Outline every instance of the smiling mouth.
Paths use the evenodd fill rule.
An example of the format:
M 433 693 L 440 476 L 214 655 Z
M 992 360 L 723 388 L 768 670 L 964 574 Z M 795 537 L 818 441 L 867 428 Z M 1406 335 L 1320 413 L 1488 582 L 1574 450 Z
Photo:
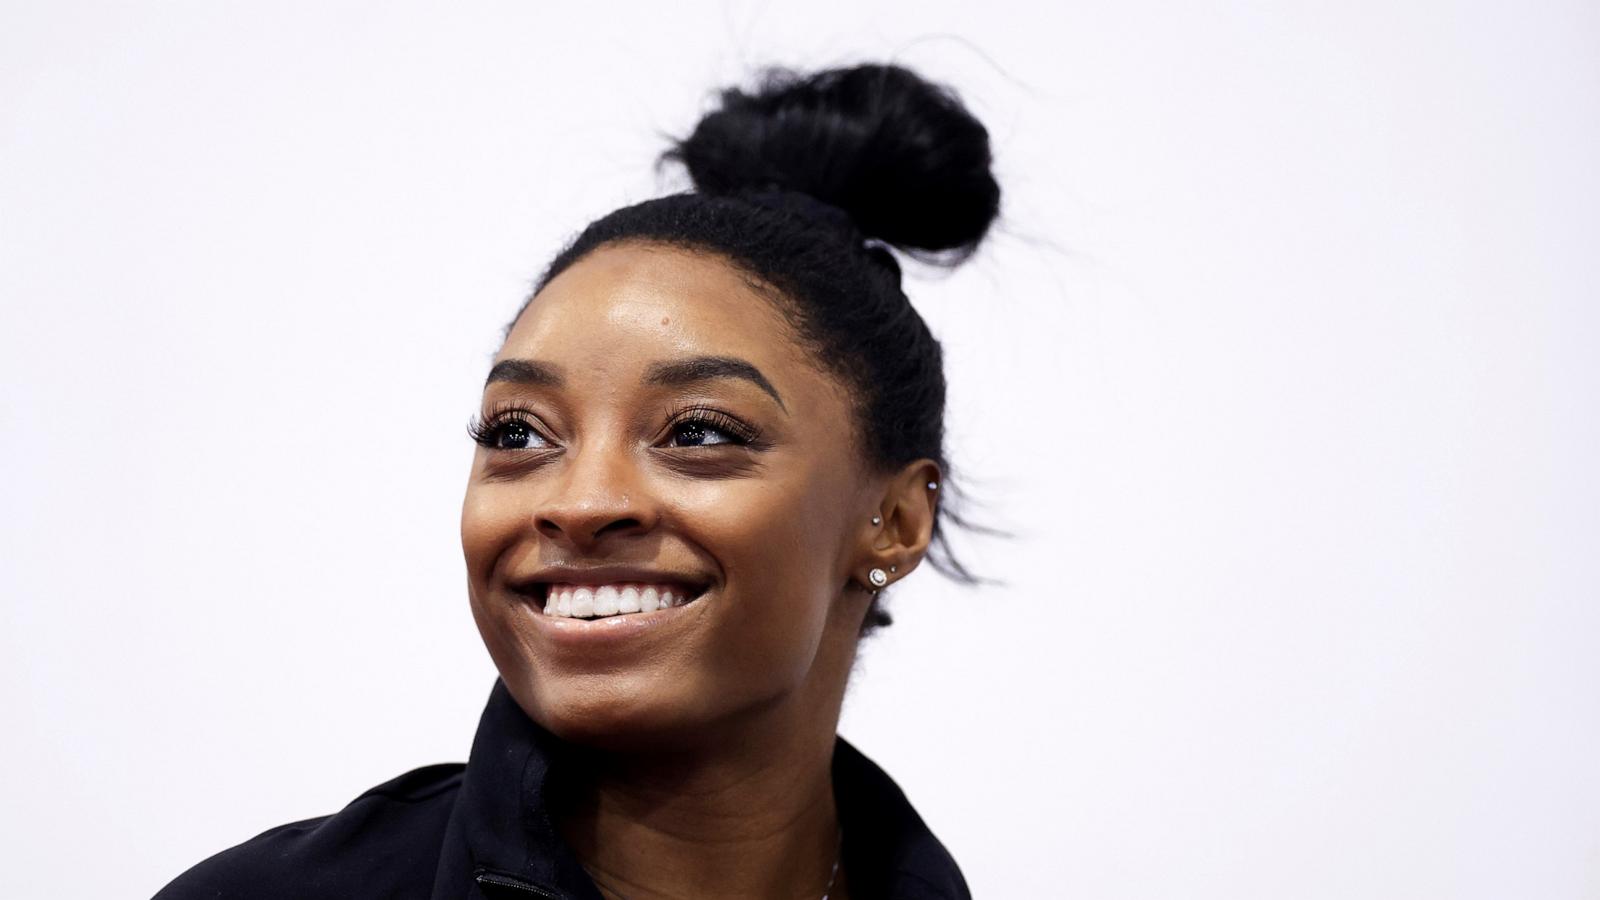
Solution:
M 546 586 L 542 606 L 545 615 L 564 618 L 595 619 L 646 613 L 686 605 L 704 596 L 705 590 L 676 584 L 623 583 L 602 585 L 553 583 Z

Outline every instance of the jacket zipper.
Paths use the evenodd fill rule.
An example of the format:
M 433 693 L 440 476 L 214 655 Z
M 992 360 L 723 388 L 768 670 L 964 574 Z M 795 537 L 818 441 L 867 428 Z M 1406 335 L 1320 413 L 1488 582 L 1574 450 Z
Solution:
M 487 871 L 481 871 L 474 874 L 475 881 L 481 884 L 486 884 L 499 887 L 516 889 L 549 900 L 562 900 L 562 896 L 538 886 L 512 877 Z

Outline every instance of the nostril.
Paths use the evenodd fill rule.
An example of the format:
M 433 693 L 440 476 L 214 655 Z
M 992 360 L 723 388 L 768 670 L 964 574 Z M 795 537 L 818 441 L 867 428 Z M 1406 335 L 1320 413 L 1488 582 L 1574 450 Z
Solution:
M 534 526 L 544 536 L 552 539 L 587 544 L 615 534 L 639 533 L 647 529 L 643 520 L 636 517 L 598 517 L 588 520 L 577 517 L 563 523 L 552 517 L 538 517 Z
M 625 518 L 612 521 L 604 525 L 593 534 L 597 538 L 611 532 L 627 532 L 642 528 L 642 522 L 635 518 Z

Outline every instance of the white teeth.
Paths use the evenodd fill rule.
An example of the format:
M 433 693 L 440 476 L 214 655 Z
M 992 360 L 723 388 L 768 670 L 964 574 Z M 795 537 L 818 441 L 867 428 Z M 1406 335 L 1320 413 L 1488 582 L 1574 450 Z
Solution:
M 587 587 L 578 587 L 572 593 L 571 616 L 586 618 L 594 615 L 594 595 L 593 590 Z
M 689 597 L 684 591 L 662 586 L 632 584 L 591 586 L 553 585 L 548 590 L 543 613 L 551 616 L 589 619 L 644 612 L 681 606 L 689 602 Z

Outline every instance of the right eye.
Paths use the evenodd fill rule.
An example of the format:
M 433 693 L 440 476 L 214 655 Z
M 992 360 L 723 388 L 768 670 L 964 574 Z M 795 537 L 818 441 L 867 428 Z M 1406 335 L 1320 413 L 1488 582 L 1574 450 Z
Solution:
M 513 415 L 504 415 L 487 421 L 475 420 L 469 426 L 469 432 L 476 443 L 491 450 L 536 450 L 549 448 L 551 444 L 529 420 Z

